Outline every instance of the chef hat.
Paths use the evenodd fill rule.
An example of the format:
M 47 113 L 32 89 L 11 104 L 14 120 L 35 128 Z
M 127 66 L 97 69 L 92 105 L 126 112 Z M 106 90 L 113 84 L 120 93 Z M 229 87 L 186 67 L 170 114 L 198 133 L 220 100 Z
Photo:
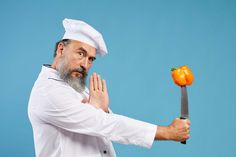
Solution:
M 62 39 L 70 39 L 75 40 L 86 43 L 87 44 L 95 48 L 96 48 L 96 52 L 102 56 L 107 54 L 108 53 L 107 50 L 105 43 L 101 34 L 91 26 L 84 22 L 79 20 L 68 19 L 64 19 L 63 21 L 63 25 L 65 29 L 65 33 Z

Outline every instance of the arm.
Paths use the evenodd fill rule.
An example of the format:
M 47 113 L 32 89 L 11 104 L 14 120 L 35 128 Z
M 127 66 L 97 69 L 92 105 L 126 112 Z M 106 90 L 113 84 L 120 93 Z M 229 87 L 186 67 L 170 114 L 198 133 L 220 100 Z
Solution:
M 120 115 L 114 114 L 109 114 L 103 111 L 101 108 L 95 107 L 91 104 L 86 105 L 81 102 L 82 98 L 80 95 L 71 88 L 66 85 L 59 83 L 52 83 L 49 87 L 39 86 L 33 93 L 34 101 L 41 103 L 35 105 L 31 109 L 31 114 L 34 114 L 34 117 L 41 121 L 39 123 L 45 123 L 67 131 L 76 133 L 89 135 L 107 139 L 113 141 L 125 144 L 132 144 L 145 147 L 151 147 L 153 142 L 156 131 L 156 126 L 152 124 L 140 121 Z
M 171 125 L 167 126 L 157 126 L 155 137 L 155 140 L 167 140 L 180 141 L 184 141 L 189 138 L 190 121 L 188 120 L 181 120 L 178 118 L 176 118 L 172 123 Z M 106 84 L 104 80 L 101 80 L 100 75 L 97 75 L 95 72 L 90 78 L 90 100 L 89 98 L 90 103 L 98 108 L 100 108 L 106 112 L 108 111 L 108 103 L 109 105 L 108 94 Z

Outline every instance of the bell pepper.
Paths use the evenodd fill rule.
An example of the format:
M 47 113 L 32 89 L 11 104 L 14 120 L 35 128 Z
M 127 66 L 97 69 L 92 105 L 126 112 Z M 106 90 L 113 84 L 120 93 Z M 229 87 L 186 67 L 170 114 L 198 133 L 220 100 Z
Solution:
M 177 84 L 178 86 L 182 86 L 191 85 L 194 79 L 194 78 L 193 74 L 188 66 L 184 65 L 185 66 L 182 66 L 178 68 L 173 68 L 171 69 L 172 73 L 172 77 L 176 85 Z

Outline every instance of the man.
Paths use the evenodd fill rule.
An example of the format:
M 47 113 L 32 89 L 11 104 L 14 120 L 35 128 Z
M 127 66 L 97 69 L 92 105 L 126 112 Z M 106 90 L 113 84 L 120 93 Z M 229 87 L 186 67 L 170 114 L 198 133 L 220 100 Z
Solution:
M 31 122 L 33 130 L 36 155 L 38 157 L 116 157 L 111 141 L 127 144 L 131 144 L 150 148 L 154 140 L 165 140 L 184 141 L 189 138 L 189 130 L 190 124 L 189 120 L 185 120 L 175 119 L 170 126 L 159 126 L 136 120 L 123 116 L 112 113 L 109 107 L 109 99 L 105 80 L 102 79 L 101 76 L 95 73 L 89 79 L 90 84 L 87 90 L 85 83 L 87 74 L 93 63 L 96 58 L 96 54 L 105 55 L 107 51 L 105 43 L 101 34 L 86 23 L 81 21 L 69 19 L 62 21 L 65 28 L 65 33 L 63 39 L 56 44 L 54 59 L 52 65 L 43 65 L 42 70 L 37 79 L 32 90 L 29 102 L 28 111 L 29 118 Z

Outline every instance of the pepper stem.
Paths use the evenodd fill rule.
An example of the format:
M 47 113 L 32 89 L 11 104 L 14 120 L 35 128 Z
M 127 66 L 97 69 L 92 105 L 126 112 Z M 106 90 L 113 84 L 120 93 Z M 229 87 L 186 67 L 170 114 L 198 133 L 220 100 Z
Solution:
M 171 71 L 173 71 L 177 69 L 178 68 L 171 68 Z

